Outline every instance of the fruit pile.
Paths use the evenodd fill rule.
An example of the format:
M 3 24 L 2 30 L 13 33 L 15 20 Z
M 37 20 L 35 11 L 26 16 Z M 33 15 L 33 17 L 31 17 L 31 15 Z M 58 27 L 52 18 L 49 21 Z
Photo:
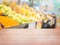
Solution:
M 21 8 L 20 12 L 21 10 L 21 13 L 17 13 L 9 7 L 2 4 L 0 4 L 0 11 L 1 11 L 6 15 L 11 18 L 16 20 L 17 21 L 21 24 L 21 23 L 24 24 L 22 23 L 27 23 L 37 21 L 39 21 L 39 16 L 38 16 L 33 12 L 30 11 L 23 8 Z
M 44 23 L 47 23 L 48 19 L 49 20 L 51 21 L 49 22 L 51 26 L 54 22 L 52 22 L 53 17 L 50 15 L 46 14 L 43 12 L 37 12 L 34 8 L 30 7 L 26 4 L 21 5 L 23 6 L 18 5 L 14 2 L 10 2 L 12 3 L 8 5 L 8 6 L 4 4 L 0 4 L 0 15 L 3 14 L 4 16 L 8 16 L 8 17 L 12 19 L 10 20 L 15 20 L 16 21 L 20 24 L 29 23 L 39 21 L 44 21 Z M 42 23 L 41 23 L 42 25 L 44 24 Z
M 1 28 L 7 28 L 19 25 L 20 24 L 16 21 L 12 19 L 7 16 L 0 16 L 0 24 Z

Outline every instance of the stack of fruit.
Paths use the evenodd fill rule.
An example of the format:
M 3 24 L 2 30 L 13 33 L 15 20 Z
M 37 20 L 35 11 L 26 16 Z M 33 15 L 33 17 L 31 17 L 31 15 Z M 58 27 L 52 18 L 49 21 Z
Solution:
M 31 7 L 30 7 L 26 4 L 25 4 L 22 6 L 17 5 L 15 2 L 12 2 L 9 6 L 3 5 L 5 4 L 0 4 L 0 15 L 3 14 L 8 17 L 12 19 L 10 20 L 15 20 L 16 21 L 20 24 L 29 23 L 39 21 L 44 21 L 46 23 L 50 18 L 54 18 L 50 15 L 47 15 L 41 12 L 38 12 Z M 41 27 L 43 25 L 39 26 Z M 44 23 L 40 23 L 42 24 Z M 0 21 L 1 21 L 1 20 L 0 19 Z

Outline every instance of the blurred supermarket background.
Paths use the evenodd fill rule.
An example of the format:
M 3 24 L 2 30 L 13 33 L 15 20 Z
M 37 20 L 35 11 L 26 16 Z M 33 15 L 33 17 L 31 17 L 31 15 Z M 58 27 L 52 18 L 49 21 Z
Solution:
M 45 9 L 47 13 L 54 14 L 54 13 L 58 15 L 56 16 L 59 17 L 60 15 L 60 0 L 8 0 L 9 2 L 12 1 L 16 1 L 17 3 L 22 5 L 23 3 L 27 3 L 28 5 L 33 7 L 38 11 L 45 11 Z M 2 3 L 2 0 L 0 0 L 0 3 Z
M 0 45 L 11 45 L 9 44 L 14 45 L 26 45 L 24 44 L 29 45 L 60 45 L 60 0 L 0 0 L 0 4 L 1 2 L 0 7 L 0 11 L 1 9 L 0 14 L 0 29 L 1 29 L 3 30 L 0 30 Z M 31 17 L 35 19 L 35 17 L 39 17 L 39 22 L 37 22 L 37 26 L 36 27 L 40 29 L 42 26 L 43 25 L 43 26 L 48 26 L 46 27 L 51 26 L 52 23 L 52 27 L 56 25 L 55 18 L 57 22 L 57 26 L 56 27 L 58 28 L 54 29 L 49 29 L 51 28 L 47 29 L 39 30 L 35 30 L 35 22 L 30 24 L 29 23 L 29 28 L 31 29 L 24 29 L 26 28 L 22 29 L 20 27 L 19 26 L 24 27 L 26 25 L 21 25 L 19 24 L 22 23 L 26 23 L 31 21 L 27 19 L 29 19 L 29 17 L 30 19 Z M 2 29 L 3 28 L 11 27 L 12 26 L 17 26 L 15 25 L 19 25 L 18 27 L 20 29 L 9 29 L 11 28 L 6 29 Z M 27 7 L 28 7 L 26 10 L 23 4 L 24 4 L 24 3 L 28 5 Z M 11 4 L 10 6 L 8 2 L 14 2 L 12 3 Z M 30 7 L 34 7 L 32 8 L 30 10 Z M 7 4 L 7 6 L 5 5 L 2 4 Z M 1 11 L 3 12 L 5 13 L 1 13 Z M 13 18 L 15 19 L 17 20 L 13 20 Z M 15 4 L 17 3 L 18 5 Z M 21 13 L 24 12 L 23 14 Z M 15 1 L 16 3 L 14 3 Z M 17 23 L 18 21 L 19 23 Z M 44 25 L 42 24 L 44 23 Z M 3 2 L 4 1 L 6 2 Z M 22 7 L 24 8 L 21 8 Z M 24 11 L 21 11 L 22 10 Z M 17 14 L 18 13 L 20 14 Z M 2 24 L 4 25 L 1 25 Z
M 4 0 L 2 1 L 5 1 L 10 2 L 14 1 L 19 5 L 21 6 L 25 3 L 31 7 L 32 7 L 38 12 L 42 12 L 46 14 L 47 16 L 47 14 L 56 15 L 57 19 L 57 23 L 60 27 L 60 0 L 10 0 L 6 1 L 8 0 Z M 1 0 L 0 1 L 1 4 L 3 2 L 1 1 L 3 0 Z

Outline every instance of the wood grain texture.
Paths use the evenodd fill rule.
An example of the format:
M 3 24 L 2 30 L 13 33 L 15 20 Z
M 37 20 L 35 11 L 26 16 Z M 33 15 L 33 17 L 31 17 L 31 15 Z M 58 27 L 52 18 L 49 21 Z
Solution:
M 6 29 L 0 30 L 0 45 L 60 45 L 60 27 L 55 28 L 57 29 L 44 29 L 40 30 L 32 29 Z

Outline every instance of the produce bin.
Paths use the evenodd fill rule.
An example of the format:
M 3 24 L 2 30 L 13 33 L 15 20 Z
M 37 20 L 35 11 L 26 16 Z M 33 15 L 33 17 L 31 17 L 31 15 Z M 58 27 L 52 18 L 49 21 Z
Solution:
M 34 29 L 38 29 L 51 28 L 55 28 L 56 26 L 56 15 L 50 14 L 49 14 L 45 11 L 46 12 L 42 11 L 36 11 L 38 10 L 34 9 L 34 4 L 35 5 L 33 2 L 32 0 L 31 2 L 33 5 L 31 6 L 29 6 L 30 4 L 31 3 L 27 4 L 27 2 L 22 1 L 24 2 L 20 2 L 23 4 L 20 4 L 16 3 L 20 1 L 16 0 L 18 1 L 13 0 L 9 1 L 10 0 L 6 1 L 8 0 L 2 0 L 2 3 L 0 5 L 0 28 L 25 28 L 23 29 L 27 28 Z M 39 7 L 39 6 L 38 5 L 38 7 Z

